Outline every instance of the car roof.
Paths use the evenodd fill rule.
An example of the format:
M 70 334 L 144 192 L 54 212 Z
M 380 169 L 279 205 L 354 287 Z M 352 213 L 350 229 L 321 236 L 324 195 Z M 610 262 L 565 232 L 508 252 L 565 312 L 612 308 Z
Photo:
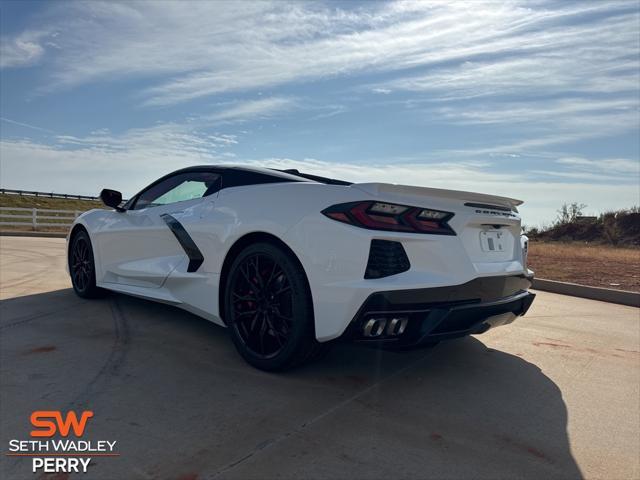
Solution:
M 208 165 L 202 165 L 187 167 L 173 172 L 170 174 L 193 171 L 199 171 L 206 170 L 218 172 L 229 171 L 227 170 L 242 171 L 252 173 L 257 173 L 271 176 L 294 182 L 303 182 L 318 183 L 318 182 L 292 174 L 268 168 L 235 164 L 212 164 Z
M 285 183 L 290 182 L 314 184 L 352 185 L 348 182 L 302 173 L 296 170 L 289 170 L 285 171 L 261 167 L 229 164 L 216 165 L 209 164 L 207 165 L 199 165 L 187 167 L 174 171 L 158 179 L 138 192 L 127 201 L 125 208 L 136 202 L 138 197 L 146 191 L 161 182 L 176 175 L 192 172 L 209 172 L 221 175 L 223 179 L 218 189 L 274 183 Z
M 231 171 L 235 172 L 236 182 L 242 183 L 241 177 L 245 176 L 243 173 L 247 174 L 245 179 L 254 179 L 258 176 L 266 176 L 284 182 L 304 182 L 348 186 L 353 184 L 350 182 L 301 172 L 296 169 L 280 169 L 234 164 L 223 164 L 221 165 L 204 165 L 188 167 L 171 173 L 170 175 L 191 171 L 210 171 L 220 173 Z M 263 182 L 255 182 L 256 183 L 265 183 Z M 250 184 L 254 182 L 247 183 Z

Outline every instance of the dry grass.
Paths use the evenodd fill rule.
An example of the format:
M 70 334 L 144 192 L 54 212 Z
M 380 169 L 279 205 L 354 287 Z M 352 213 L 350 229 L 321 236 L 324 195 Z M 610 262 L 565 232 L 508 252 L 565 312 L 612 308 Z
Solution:
M 529 267 L 535 271 L 536 277 L 600 287 L 634 291 L 640 291 L 640 248 L 618 248 L 600 245 L 588 245 L 576 242 L 572 243 L 550 242 L 530 242 L 529 257 Z
M 30 196 L 24 196 L 9 194 L 0 194 L 0 207 L 38 208 L 47 209 L 72 210 L 84 211 L 96 208 L 103 208 L 102 202 L 97 201 L 42 197 Z

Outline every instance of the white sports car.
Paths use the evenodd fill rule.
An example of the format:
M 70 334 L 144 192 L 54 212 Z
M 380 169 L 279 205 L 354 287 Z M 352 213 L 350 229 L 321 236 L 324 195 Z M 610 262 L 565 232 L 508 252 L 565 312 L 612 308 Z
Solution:
M 528 292 L 533 274 L 526 266 L 527 245 L 516 206 L 523 202 L 505 197 L 466 192 L 377 183 L 356 184 L 297 172 L 235 166 L 202 166 L 183 169 L 160 178 L 123 204 L 120 192 L 103 189 L 101 199 L 114 210 L 90 210 L 77 219 L 68 236 L 68 266 L 75 292 L 82 297 L 93 297 L 110 290 L 175 305 L 228 328 L 239 353 L 253 366 L 267 370 L 284 369 L 315 357 L 335 340 L 344 339 L 378 346 L 402 348 L 432 345 L 442 340 L 485 332 L 488 328 L 509 323 L 527 311 L 535 295 Z

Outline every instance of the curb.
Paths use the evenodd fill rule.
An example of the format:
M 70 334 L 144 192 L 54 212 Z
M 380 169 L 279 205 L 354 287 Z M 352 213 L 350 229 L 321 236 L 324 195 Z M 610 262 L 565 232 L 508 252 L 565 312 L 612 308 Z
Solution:
M 532 288 L 543 291 L 579 297 L 630 306 L 635 307 L 640 307 L 640 293 L 627 291 L 587 286 L 571 283 L 555 281 L 551 280 L 534 278 Z
M 0 236 L 17 236 L 24 237 L 59 238 L 66 238 L 67 233 L 57 232 L 48 232 L 26 231 L 0 231 Z

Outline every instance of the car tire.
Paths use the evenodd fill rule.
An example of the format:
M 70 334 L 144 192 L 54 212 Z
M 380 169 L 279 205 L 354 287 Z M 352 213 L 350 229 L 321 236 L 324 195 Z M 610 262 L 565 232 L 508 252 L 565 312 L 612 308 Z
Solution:
M 238 254 L 232 263 L 226 278 L 224 302 L 224 316 L 234 344 L 241 356 L 251 365 L 261 370 L 272 371 L 284 370 L 310 361 L 326 349 L 327 345 L 317 342 L 315 335 L 312 300 L 305 273 L 297 260 L 283 248 L 271 243 L 261 242 L 247 247 Z
M 97 298 L 103 296 L 106 291 L 96 286 L 95 264 L 91 241 L 86 231 L 80 229 L 70 240 L 71 244 L 69 249 L 68 262 L 69 272 L 71 277 L 73 289 L 77 295 L 83 298 Z

